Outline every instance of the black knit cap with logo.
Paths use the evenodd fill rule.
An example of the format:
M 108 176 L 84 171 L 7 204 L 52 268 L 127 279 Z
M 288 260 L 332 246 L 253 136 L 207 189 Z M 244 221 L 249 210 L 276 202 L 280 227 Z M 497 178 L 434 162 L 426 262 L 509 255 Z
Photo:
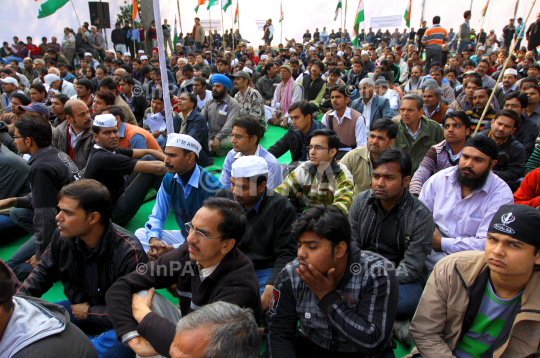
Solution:
M 516 204 L 501 206 L 491 221 L 488 232 L 506 235 L 540 249 L 540 212 L 534 208 L 526 205 Z

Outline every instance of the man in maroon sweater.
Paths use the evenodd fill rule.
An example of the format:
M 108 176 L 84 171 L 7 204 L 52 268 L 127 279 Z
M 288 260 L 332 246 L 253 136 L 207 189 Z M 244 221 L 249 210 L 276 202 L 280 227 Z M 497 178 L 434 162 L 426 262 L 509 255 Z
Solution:
M 261 318 L 262 312 L 258 281 L 252 263 L 237 247 L 238 241 L 243 237 L 246 226 L 246 219 L 243 208 L 234 201 L 223 198 L 210 198 L 205 201 L 202 208 L 198 210 L 191 223 L 186 224 L 186 229 L 189 233 L 184 244 L 178 248 L 162 255 L 159 259 L 138 267 L 137 271 L 120 279 L 107 291 L 106 299 L 110 314 L 118 339 L 125 343 L 141 356 L 150 356 L 158 354 L 169 356 L 169 350 L 175 335 L 175 326 L 180 317 L 177 309 L 161 295 L 155 293 L 155 289 L 167 288 L 175 285 L 182 316 L 213 302 L 223 301 L 235 304 L 243 308 L 252 308 L 257 321 Z

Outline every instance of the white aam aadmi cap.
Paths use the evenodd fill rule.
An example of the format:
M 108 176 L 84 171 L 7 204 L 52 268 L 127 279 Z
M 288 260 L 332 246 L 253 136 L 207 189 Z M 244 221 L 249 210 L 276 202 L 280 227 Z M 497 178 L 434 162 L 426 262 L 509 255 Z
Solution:
M 99 127 L 113 127 L 117 126 L 117 121 L 114 115 L 110 114 L 101 114 L 103 115 L 98 115 L 94 118 L 93 125 Z
M 148 56 L 144 55 L 139 58 L 142 60 L 148 60 Z
M 167 136 L 166 146 L 170 146 L 185 149 L 194 152 L 198 158 L 201 148 L 201 144 L 192 137 L 188 135 L 182 134 L 172 133 Z
M 235 178 L 249 178 L 254 177 L 265 174 L 268 174 L 268 165 L 266 161 L 261 157 L 257 156 L 249 155 L 251 156 L 243 156 L 237 159 L 232 165 L 231 176 Z

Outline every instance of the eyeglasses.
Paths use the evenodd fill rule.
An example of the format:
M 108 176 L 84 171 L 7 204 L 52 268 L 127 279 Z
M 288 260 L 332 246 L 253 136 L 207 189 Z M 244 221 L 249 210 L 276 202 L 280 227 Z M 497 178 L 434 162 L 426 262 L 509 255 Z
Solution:
M 308 152 L 312 149 L 314 149 L 318 151 L 319 150 L 327 150 L 330 148 L 321 147 L 323 146 L 316 145 L 314 146 L 310 145 L 305 147 Z
M 233 134 L 232 137 L 237 140 L 240 140 L 244 138 L 249 138 L 252 136 L 244 136 L 237 134 Z
M 20 136 L 15 136 L 15 135 L 11 138 L 16 139 L 21 139 L 26 137 Z
M 208 237 L 203 233 L 201 231 L 195 230 L 191 222 L 189 222 L 185 224 L 185 227 L 186 231 L 190 234 L 195 231 L 195 235 L 196 239 L 202 242 L 206 240 L 207 239 L 215 239 L 224 238 L 223 236 L 219 237 Z

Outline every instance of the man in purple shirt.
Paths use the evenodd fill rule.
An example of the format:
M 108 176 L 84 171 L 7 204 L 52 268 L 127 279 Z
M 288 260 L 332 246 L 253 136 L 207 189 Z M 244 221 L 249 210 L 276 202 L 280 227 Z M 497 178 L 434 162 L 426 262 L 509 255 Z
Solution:
M 430 178 L 422 188 L 419 198 L 432 212 L 436 227 L 433 237 L 433 250 L 426 263 L 430 270 L 437 262 L 448 254 L 462 251 L 471 250 L 483 251 L 489 224 L 494 215 L 501 206 L 514 203 L 512 192 L 506 183 L 491 171 L 497 160 L 499 152 L 497 144 L 489 137 L 477 136 L 467 140 L 460 158 L 459 165 L 441 171 Z

